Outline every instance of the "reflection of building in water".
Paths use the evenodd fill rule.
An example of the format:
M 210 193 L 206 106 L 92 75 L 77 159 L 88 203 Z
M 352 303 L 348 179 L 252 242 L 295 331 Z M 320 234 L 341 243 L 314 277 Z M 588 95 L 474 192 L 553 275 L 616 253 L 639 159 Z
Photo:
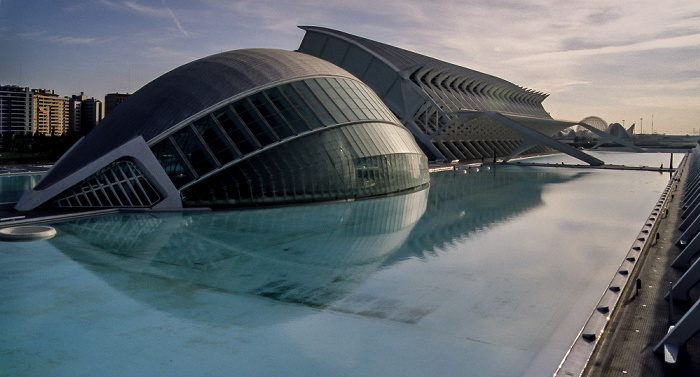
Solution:
M 370 200 L 257 210 L 205 212 L 155 215 L 135 214 L 116 215 L 72 221 L 57 225 L 60 236 L 49 241 L 68 256 L 82 263 L 111 285 L 134 297 L 144 294 L 136 282 L 153 276 L 238 293 L 252 294 L 286 302 L 299 303 L 310 306 L 324 306 L 342 297 L 357 287 L 403 244 L 411 230 L 425 210 L 428 189 L 408 194 Z M 103 265 L 114 267 L 123 273 L 101 273 Z
M 384 263 L 394 263 L 398 260 L 414 256 L 418 252 L 429 251 L 441 248 L 456 239 L 505 221 L 542 204 L 542 193 L 546 185 L 564 182 L 578 178 L 586 173 L 567 174 L 556 171 L 548 171 L 519 167 L 501 169 L 481 171 L 464 174 L 463 171 L 432 173 L 431 187 L 426 212 L 414 228 L 403 247 Z
M 434 174 L 430 190 L 370 200 L 254 210 L 176 213 L 166 214 L 124 214 L 72 221 L 57 225 L 60 235 L 49 241 L 67 255 L 85 266 L 113 287 L 140 301 L 180 316 L 192 316 L 187 299 L 170 297 L 188 290 L 174 287 L 202 287 L 303 305 L 366 316 L 373 316 L 404 323 L 415 323 L 436 308 L 404 302 L 387 303 L 382 296 L 353 294 L 362 283 L 380 268 L 441 248 L 456 239 L 507 220 L 542 204 L 541 194 L 547 185 L 575 179 L 583 173 L 546 172 L 528 168 L 513 167 L 475 173 L 442 172 Z M 228 315 L 219 321 L 231 321 Z
M 3 176 L 0 180 L 0 203 L 12 203 L 19 199 L 24 192 L 33 188 L 41 178 L 43 174 L 21 174 L 23 175 L 9 176 Z

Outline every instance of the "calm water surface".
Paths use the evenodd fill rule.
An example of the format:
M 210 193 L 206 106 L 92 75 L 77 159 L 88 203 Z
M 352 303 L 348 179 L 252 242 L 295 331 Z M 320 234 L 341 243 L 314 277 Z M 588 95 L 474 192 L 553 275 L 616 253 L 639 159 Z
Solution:
M 363 201 L 256 210 L 154 214 L 123 214 L 54 224 L 59 234 L 49 241 L 0 244 L 0 375 L 179 375 L 358 376 L 417 375 L 530 376 L 551 375 L 596 304 L 668 182 L 668 173 L 520 167 L 513 166 L 463 174 L 451 172 L 434 173 L 430 189 L 405 195 Z M 669 163 L 667 153 L 653 163 Z
M 25 174 L 23 175 L 0 176 L 0 203 L 10 203 L 17 202 L 26 190 L 32 189 L 39 181 L 44 174 Z

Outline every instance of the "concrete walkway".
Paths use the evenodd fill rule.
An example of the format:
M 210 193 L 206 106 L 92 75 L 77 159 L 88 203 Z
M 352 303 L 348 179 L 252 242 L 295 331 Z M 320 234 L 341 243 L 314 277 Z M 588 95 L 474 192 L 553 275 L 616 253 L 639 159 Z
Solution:
M 674 243 L 682 233 L 677 229 L 681 221 L 680 216 L 683 203 L 680 199 L 687 175 L 683 174 L 677 190 L 671 193 L 675 196 L 668 204 L 668 216 L 662 219 L 658 229 L 659 241 L 649 249 L 632 279 L 641 279 L 641 289 L 637 292 L 635 284 L 631 284 L 621 298 L 620 306 L 611 319 L 602 338 L 583 375 L 588 377 L 609 376 L 700 376 L 700 337 L 695 335 L 681 351 L 676 365 L 666 365 L 662 356 L 653 353 L 653 348 L 666 334 L 669 324 L 678 321 L 693 303 L 674 301 L 672 319 L 669 302 L 663 298 L 669 290 L 672 282 L 676 282 L 685 271 L 672 268 L 671 264 L 681 251 Z M 700 287 L 696 287 L 689 293 L 694 298 L 700 297 Z

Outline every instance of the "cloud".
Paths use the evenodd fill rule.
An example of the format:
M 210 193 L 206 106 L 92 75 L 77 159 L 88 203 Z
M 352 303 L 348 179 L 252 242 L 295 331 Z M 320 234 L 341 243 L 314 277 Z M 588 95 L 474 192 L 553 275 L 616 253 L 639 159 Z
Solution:
M 166 10 L 142 5 L 131 1 L 125 1 L 123 3 L 125 7 L 144 15 L 152 17 L 167 17 L 168 15 Z
M 188 32 L 184 29 L 176 16 L 172 10 L 165 5 L 165 1 L 163 0 L 163 5 L 172 18 L 177 27 L 185 36 L 189 36 Z
M 542 83 L 542 86 L 548 88 L 549 93 L 569 92 L 567 91 L 576 90 L 583 86 L 588 86 L 592 84 L 590 81 L 578 80 L 561 81 L 557 79 L 549 83 Z
M 585 18 L 587 23 L 593 25 L 603 25 L 621 19 L 621 11 L 619 7 L 604 7 L 606 8 L 596 10 L 589 14 Z
M 51 43 L 57 43 L 65 45 L 88 45 L 93 44 L 100 41 L 97 37 L 81 37 L 63 36 L 54 34 L 50 34 L 45 31 L 35 31 L 22 33 L 17 34 L 17 37 L 26 40 L 50 42 Z
M 688 109 L 693 109 L 697 108 L 697 104 L 700 103 L 700 95 L 692 96 L 685 96 L 663 95 L 648 95 L 637 96 L 633 98 L 620 98 L 619 103 L 624 106 L 653 108 L 662 105 L 667 109 L 683 110 Z
M 601 55 L 629 53 L 632 52 L 668 49 L 694 47 L 700 46 L 700 33 L 676 37 L 655 39 L 646 41 L 622 45 L 607 46 L 592 48 L 550 52 L 532 55 L 515 58 L 514 61 L 518 63 L 561 60 L 574 60 L 585 59 Z
M 146 49 L 140 52 L 140 55 L 150 58 L 165 58 L 180 57 L 184 55 L 181 51 L 169 49 L 161 46 L 155 46 Z
M 97 41 L 97 38 L 75 37 L 63 36 L 65 37 L 53 37 L 49 39 L 53 41 L 62 44 L 69 44 L 73 45 L 84 44 L 91 44 L 96 41 Z
M 124 11 L 132 11 L 144 16 L 158 18 L 167 18 L 171 19 L 179 31 L 185 36 L 191 35 L 186 31 L 173 11 L 165 4 L 165 0 L 162 0 L 162 8 L 158 8 L 144 5 L 131 1 L 124 1 L 120 3 L 108 0 L 101 0 L 102 3 L 110 7 Z

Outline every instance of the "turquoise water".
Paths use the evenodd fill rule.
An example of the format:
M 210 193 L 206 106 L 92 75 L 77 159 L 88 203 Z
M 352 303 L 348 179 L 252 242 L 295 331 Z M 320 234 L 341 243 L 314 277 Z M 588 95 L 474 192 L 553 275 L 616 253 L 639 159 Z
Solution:
M 22 243 L 0 243 L 0 375 L 153 375 L 358 376 L 417 375 L 534 376 L 551 375 L 590 314 L 668 182 L 668 175 L 654 172 L 541 168 L 511 166 L 466 173 L 444 172 L 431 174 L 431 188 L 406 195 L 364 201 L 240 211 L 136 214 L 122 214 L 57 223 L 58 235 L 50 240 Z M 670 156 L 659 154 L 657 164 L 668 162 Z
M 641 153 L 635 154 L 630 159 L 630 154 L 611 151 L 585 151 L 585 153 L 595 157 L 610 165 L 643 166 L 657 168 L 662 166 L 668 168 L 672 164 L 674 169 L 678 166 L 684 155 L 683 153 Z M 586 165 L 583 162 L 565 154 L 555 154 L 538 157 L 523 159 L 519 161 L 561 164 L 559 163 Z
M 0 203 L 6 203 L 17 202 L 24 192 L 32 188 L 36 185 L 43 175 L 44 174 L 25 174 L 21 175 L 0 176 Z

